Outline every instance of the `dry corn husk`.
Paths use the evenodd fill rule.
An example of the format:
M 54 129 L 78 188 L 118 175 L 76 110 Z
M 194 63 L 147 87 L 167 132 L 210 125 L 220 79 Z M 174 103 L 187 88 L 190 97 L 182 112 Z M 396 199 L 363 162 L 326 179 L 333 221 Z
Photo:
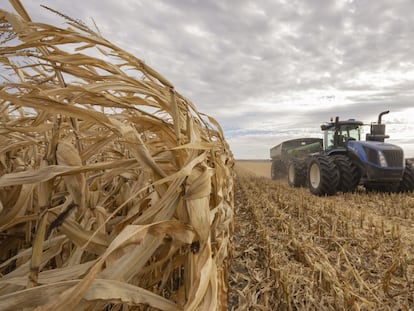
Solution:
M 70 28 L 63 29 L 51 25 L 33 22 L 19 1 L 11 1 L 19 15 L 0 10 L 2 44 L 0 54 L 4 83 L 0 90 L 0 262 L 0 310 L 210 310 L 227 309 L 227 268 L 230 257 L 233 214 L 233 157 L 219 125 L 214 119 L 198 112 L 192 103 L 177 92 L 169 81 L 139 59 L 114 45 L 82 24 L 67 17 Z

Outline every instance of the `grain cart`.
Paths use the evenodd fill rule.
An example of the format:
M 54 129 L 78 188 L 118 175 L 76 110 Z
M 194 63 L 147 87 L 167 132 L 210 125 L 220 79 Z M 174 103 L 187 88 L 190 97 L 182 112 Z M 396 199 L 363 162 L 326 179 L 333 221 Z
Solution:
M 271 171 L 271 176 L 273 180 L 285 177 L 288 173 L 288 182 L 293 186 L 298 186 L 306 183 L 306 167 L 301 168 L 304 164 L 303 159 L 310 155 L 308 154 L 322 151 L 322 146 L 323 140 L 320 138 L 300 138 L 298 139 L 289 140 L 281 143 L 270 149 L 270 156 L 272 160 Z
M 360 140 L 362 122 L 352 119 L 341 122 L 338 117 L 333 121 L 320 125 L 324 135 L 322 152 L 313 154 L 302 161 L 306 163 L 307 171 L 307 185 L 312 193 L 318 195 L 334 195 L 337 191 L 350 192 L 355 190 L 360 183 L 368 190 L 390 192 L 410 192 L 414 190 L 414 169 L 411 161 L 404 159 L 403 150 L 398 146 L 384 142 L 385 138 L 390 138 L 385 133 L 385 124 L 380 123 L 382 116 L 390 111 L 384 111 L 379 114 L 377 123 L 371 123 L 371 132 L 366 135 L 365 141 Z

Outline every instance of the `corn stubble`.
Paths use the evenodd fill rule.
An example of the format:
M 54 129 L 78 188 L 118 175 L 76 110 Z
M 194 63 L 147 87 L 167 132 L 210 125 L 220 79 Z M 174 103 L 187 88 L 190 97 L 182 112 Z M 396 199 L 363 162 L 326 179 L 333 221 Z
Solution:
M 239 174 L 240 169 L 236 163 L 237 177 L 235 181 L 235 211 L 234 260 L 232 267 L 230 286 L 230 310 L 414 310 L 414 198 L 412 194 L 381 194 L 360 192 L 344 194 L 340 193 L 333 197 L 322 198 L 311 195 L 307 189 L 289 188 L 286 183 L 276 182 L 269 179 Z
M 227 308 L 227 269 L 231 255 L 231 240 L 233 217 L 232 155 L 217 121 L 199 112 L 191 102 L 177 92 L 169 81 L 139 59 L 112 44 L 79 22 L 67 17 L 69 27 L 65 29 L 32 21 L 18 1 L 11 1 L 19 15 L 0 10 L 2 44 L 0 58 L 4 74 L 0 95 L 0 310 L 215 310 Z

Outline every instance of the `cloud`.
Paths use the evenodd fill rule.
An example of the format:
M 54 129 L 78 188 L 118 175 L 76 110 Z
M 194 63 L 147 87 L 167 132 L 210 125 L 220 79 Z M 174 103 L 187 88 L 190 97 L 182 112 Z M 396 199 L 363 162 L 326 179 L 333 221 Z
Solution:
M 179 92 L 195 103 L 198 109 L 216 118 L 223 127 L 236 158 L 268 158 L 268 149 L 281 139 L 320 134 L 319 125 L 331 117 L 356 118 L 368 123 L 375 120 L 380 111 L 392 110 L 386 120 L 399 118 L 401 131 L 405 131 L 405 139 L 398 141 L 407 146 L 414 144 L 414 138 L 409 124 L 413 118 L 414 62 L 411 57 L 414 38 L 412 33 L 414 2 L 407 0 L 388 1 L 346 0 L 260 0 L 256 1 L 244 0 L 215 1 L 189 0 L 153 1 L 119 0 L 115 2 L 92 0 L 51 1 L 43 0 L 45 4 L 72 17 L 82 20 L 94 28 L 92 19 L 106 38 L 140 58 L 160 72 L 171 81 Z M 41 8 L 36 0 L 22 0 L 33 19 L 64 26 L 61 18 Z

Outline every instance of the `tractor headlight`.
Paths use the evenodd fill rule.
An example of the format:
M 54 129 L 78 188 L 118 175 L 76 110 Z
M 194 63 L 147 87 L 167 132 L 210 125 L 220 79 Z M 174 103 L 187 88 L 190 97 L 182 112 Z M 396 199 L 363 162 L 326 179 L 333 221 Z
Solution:
M 385 156 L 384 156 L 383 152 L 379 151 L 378 150 L 379 162 L 382 167 L 386 167 L 388 166 Z

